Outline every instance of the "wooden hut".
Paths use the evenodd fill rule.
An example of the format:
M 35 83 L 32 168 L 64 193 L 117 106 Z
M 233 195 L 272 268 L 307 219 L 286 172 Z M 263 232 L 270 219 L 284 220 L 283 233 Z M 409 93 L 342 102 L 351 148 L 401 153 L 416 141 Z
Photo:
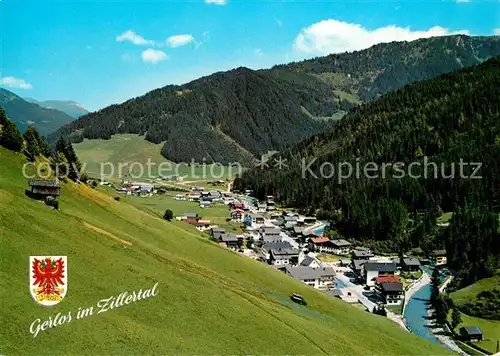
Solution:
M 31 179 L 29 182 L 29 186 L 31 187 L 31 191 L 32 195 L 45 197 L 50 196 L 55 196 L 55 197 L 60 195 L 60 187 L 59 183 L 55 180 L 51 180 Z

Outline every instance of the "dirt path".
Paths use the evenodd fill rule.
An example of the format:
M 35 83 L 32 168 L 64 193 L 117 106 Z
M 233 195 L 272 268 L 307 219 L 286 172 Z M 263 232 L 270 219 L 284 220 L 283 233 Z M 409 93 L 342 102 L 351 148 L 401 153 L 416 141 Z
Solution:
M 89 229 L 109 237 L 125 245 L 132 246 L 132 243 L 128 241 L 124 240 L 105 230 L 104 230 L 92 225 L 85 222 L 83 222 L 84 226 L 88 228 Z

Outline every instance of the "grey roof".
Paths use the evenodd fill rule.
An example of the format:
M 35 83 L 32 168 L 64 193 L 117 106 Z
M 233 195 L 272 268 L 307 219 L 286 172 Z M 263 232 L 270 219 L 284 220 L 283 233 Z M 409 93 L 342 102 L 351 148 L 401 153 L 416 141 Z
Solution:
M 404 289 L 403 283 L 399 282 L 383 282 L 385 283 L 380 283 L 380 288 L 385 292 L 402 292 Z
M 338 239 L 330 241 L 337 247 L 347 247 L 351 245 L 347 240 L 343 239 Z
M 277 241 L 275 242 L 266 242 L 262 247 L 265 251 L 269 251 L 272 249 L 277 249 L 281 248 L 284 249 L 289 248 L 287 249 L 292 249 L 293 247 L 289 242 L 285 241 Z
M 434 250 L 433 253 L 436 256 L 445 256 L 446 254 L 446 250 L 442 249 L 438 250 Z
M 315 259 L 309 256 L 307 256 L 300 262 L 300 266 L 310 266 L 310 264 L 316 261 Z
M 464 332 L 469 335 L 482 335 L 482 332 L 480 328 L 476 326 L 468 326 L 464 327 L 461 327 L 460 330 L 461 333 Z
M 295 224 L 291 222 L 286 222 L 288 223 L 285 223 L 284 227 L 285 229 L 289 229 L 293 228 L 296 224 Z
M 369 248 L 362 246 L 358 246 L 354 248 L 356 249 L 354 250 L 363 251 L 369 251 L 371 252 L 370 248 Z
M 217 232 L 224 233 L 225 231 L 225 229 L 220 227 L 215 227 L 211 228 L 212 233 L 213 232 Z
M 370 252 L 365 250 L 357 250 L 353 252 L 353 253 L 356 258 L 367 258 L 375 256 Z
M 335 277 L 335 272 L 333 268 L 329 267 L 313 268 L 309 267 L 299 266 L 295 267 L 287 266 L 285 271 L 295 279 L 299 280 L 312 279 L 318 279 L 324 277 Z
M 198 213 L 192 212 L 188 212 L 183 215 L 189 218 L 192 217 L 198 217 Z
M 364 264 L 368 262 L 368 260 L 355 260 L 353 261 L 354 265 L 354 269 L 356 270 L 360 270 Z
M 295 249 L 285 248 L 278 248 L 276 249 L 271 249 L 270 252 L 273 256 L 287 256 L 298 255 L 299 251 Z
M 277 242 L 282 241 L 282 239 L 280 235 L 275 235 L 263 234 L 262 237 L 262 239 L 265 243 L 270 242 Z
M 408 266 L 420 266 L 421 264 L 419 260 L 417 258 L 413 257 L 407 257 L 403 259 L 404 263 Z M 400 258 L 398 257 L 393 260 L 396 264 L 400 264 Z
M 285 216 L 284 220 L 288 222 L 289 221 L 297 221 L 298 218 L 295 216 L 287 216 L 289 215 Z
M 35 179 L 30 179 L 29 181 L 29 185 L 31 186 L 50 187 L 60 187 L 59 183 L 55 180 L 51 180 Z
M 384 273 L 394 273 L 396 270 L 396 264 L 393 262 L 368 262 L 363 265 L 363 268 L 367 271 L 376 271 Z
M 268 235 L 273 234 L 280 234 L 280 229 L 272 227 L 262 227 L 260 230 L 261 233 L 264 234 Z
M 236 235 L 232 234 L 223 234 L 220 236 L 220 240 L 223 242 L 236 242 L 238 241 L 238 237 Z
M 352 261 L 347 259 L 344 259 L 340 260 L 341 264 L 344 265 L 349 265 L 351 262 Z M 360 261 L 362 260 L 358 260 L 356 261 Z

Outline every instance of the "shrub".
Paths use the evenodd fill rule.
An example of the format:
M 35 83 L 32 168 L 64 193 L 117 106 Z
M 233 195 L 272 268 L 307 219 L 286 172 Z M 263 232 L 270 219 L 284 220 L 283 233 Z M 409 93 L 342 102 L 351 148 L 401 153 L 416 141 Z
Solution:
M 91 187 L 95 189 L 97 186 L 98 185 L 96 181 L 92 181 L 90 185 L 91 185 Z
M 163 218 L 168 221 L 171 221 L 172 217 L 173 219 L 173 214 L 172 210 L 168 209 L 167 208 L 164 214 Z
M 49 197 L 46 197 L 45 202 L 48 206 L 51 206 L 54 207 L 57 211 L 59 207 L 59 203 L 58 201 L 55 197 L 51 196 L 47 196 Z
M 120 201 L 120 197 L 117 196 L 113 198 L 115 199 L 113 200 Z

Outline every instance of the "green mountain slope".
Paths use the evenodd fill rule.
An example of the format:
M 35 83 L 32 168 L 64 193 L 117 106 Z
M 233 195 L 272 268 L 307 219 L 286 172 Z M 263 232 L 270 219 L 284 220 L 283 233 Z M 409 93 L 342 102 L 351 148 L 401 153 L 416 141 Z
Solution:
M 246 258 L 210 242 L 195 230 L 179 222 L 167 223 L 158 217 L 137 209 L 86 186 L 69 183 L 63 185 L 59 211 L 25 197 L 26 180 L 20 174 L 24 160 L 21 155 L 0 149 L 0 241 L 2 245 L 0 289 L 1 354 L 33 354 L 44 348 L 56 353 L 110 354 L 360 354 L 398 355 L 448 354 L 447 350 L 408 333 L 387 319 L 361 311 L 302 284 L 263 264 Z M 57 305 L 49 308 L 40 306 L 33 301 L 28 290 L 29 255 L 64 255 L 68 257 L 68 295 Z M 158 294 L 153 297 L 80 319 L 74 318 L 78 309 L 93 306 L 100 300 L 123 292 L 149 288 L 158 282 Z M 71 322 L 43 331 L 35 339 L 30 333 L 30 324 L 39 317 L 42 321 L 61 313 L 68 314 L 71 310 L 73 318 Z M 309 303 L 307 308 L 291 303 L 288 296 L 294 292 L 302 293 Z
M 66 100 L 56 100 L 38 101 L 32 98 L 24 98 L 27 102 L 33 103 L 45 108 L 57 110 L 63 112 L 68 115 L 76 119 L 77 118 L 84 115 L 89 113 L 89 111 L 85 109 L 82 105 L 74 101 Z
M 28 102 L 10 91 L 0 88 L 0 106 L 4 109 L 8 116 L 17 126 L 23 133 L 29 126 L 35 127 L 40 134 L 46 136 L 57 129 L 73 120 L 73 118 L 62 112 L 57 110 L 44 108 L 36 104 Z
M 363 102 L 413 82 L 479 63 L 492 56 L 500 54 L 500 37 L 449 36 L 406 42 L 396 42 L 378 45 L 362 51 L 332 55 L 257 71 L 240 68 L 207 76 L 181 86 L 166 86 L 119 105 L 113 105 L 97 112 L 84 116 L 63 128 L 51 138 L 55 141 L 59 135 L 72 136 L 74 141 L 100 138 L 109 139 L 114 133 L 133 133 L 143 135 L 154 143 L 165 142 L 161 153 L 168 159 L 176 162 L 203 161 L 235 162 L 248 163 L 254 157 L 258 157 L 269 151 L 286 149 L 306 138 L 329 127 L 347 111 Z

